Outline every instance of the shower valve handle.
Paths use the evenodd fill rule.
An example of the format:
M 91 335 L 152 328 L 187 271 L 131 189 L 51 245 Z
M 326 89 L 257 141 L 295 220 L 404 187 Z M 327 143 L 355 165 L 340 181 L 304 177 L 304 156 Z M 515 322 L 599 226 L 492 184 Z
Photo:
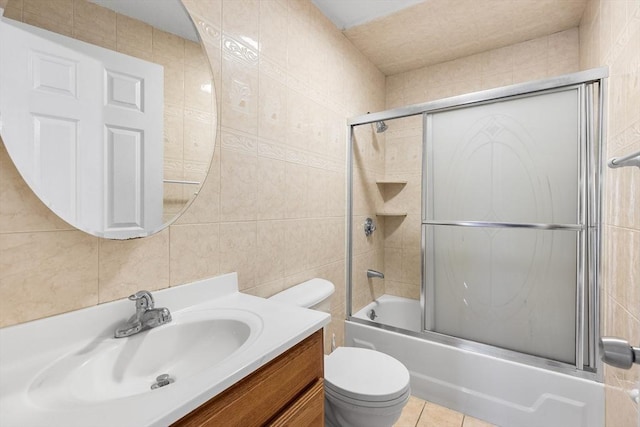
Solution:
M 599 344 L 601 358 L 603 362 L 615 367 L 625 369 L 630 369 L 634 363 L 640 364 L 640 347 L 633 347 L 625 340 L 614 337 L 601 337 Z
M 376 229 L 376 226 L 372 218 L 366 218 L 364 225 L 364 230 L 366 237 L 371 236 Z

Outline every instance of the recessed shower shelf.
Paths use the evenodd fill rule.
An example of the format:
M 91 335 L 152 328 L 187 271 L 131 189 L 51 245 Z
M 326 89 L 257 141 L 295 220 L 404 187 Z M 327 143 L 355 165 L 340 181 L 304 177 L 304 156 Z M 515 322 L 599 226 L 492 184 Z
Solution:
M 403 217 L 407 216 L 407 212 L 376 212 L 376 216 L 396 217 Z
M 408 181 L 404 180 L 376 180 L 376 184 L 385 185 L 385 184 L 392 185 L 403 185 L 407 184 Z

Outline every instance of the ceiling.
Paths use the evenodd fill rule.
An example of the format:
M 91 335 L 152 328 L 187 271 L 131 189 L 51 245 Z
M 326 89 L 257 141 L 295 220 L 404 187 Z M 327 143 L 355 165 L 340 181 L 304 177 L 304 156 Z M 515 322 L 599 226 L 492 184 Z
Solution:
M 110 9 L 116 12 L 144 22 L 154 27 L 179 36 L 192 41 L 198 42 L 199 40 L 195 29 L 188 14 L 182 4 L 180 0 L 89 0 L 89 1 Z
M 398 5 L 401 0 L 312 0 L 336 25 L 353 44 L 387 76 L 517 43 L 551 34 L 578 26 L 586 5 L 586 0 L 402 0 L 404 9 L 389 8 L 390 4 Z
M 360 51 L 387 76 L 467 56 L 548 35 L 578 26 L 586 4 L 586 0 L 311 0 L 343 33 Z M 193 26 L 179 0 L 89 0 L 189 39 L 198 40 Z M 159 1 L 163 7 L 158 7 Z
M 377 18 L 389 15 L 395 12 L 408 7 L 426 1 L 424 0 L 311 0 L 334 24 L 339 29 L 344 30 L 373 20 Z

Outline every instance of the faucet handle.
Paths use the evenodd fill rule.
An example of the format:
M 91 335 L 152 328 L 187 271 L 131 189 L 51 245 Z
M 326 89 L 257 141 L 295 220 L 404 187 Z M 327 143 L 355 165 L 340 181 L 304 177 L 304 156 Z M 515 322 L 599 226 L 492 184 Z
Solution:
M 134 294 L 129 296 L 128 299 L 132 301 L 135 301 L 137 310 L 143 310 L 152 309 L 154 306 L 154 299 L 149 291 L 142 290 L 137 292 Z

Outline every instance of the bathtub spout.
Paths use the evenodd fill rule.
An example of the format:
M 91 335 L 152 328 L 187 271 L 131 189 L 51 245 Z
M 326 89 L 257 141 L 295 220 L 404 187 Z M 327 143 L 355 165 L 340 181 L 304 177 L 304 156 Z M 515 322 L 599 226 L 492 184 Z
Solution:
M 384 274 L 375 270 L 369 269 L 367 271 L 367 278 L 372 278 L 374 277 L 384 279 Z

